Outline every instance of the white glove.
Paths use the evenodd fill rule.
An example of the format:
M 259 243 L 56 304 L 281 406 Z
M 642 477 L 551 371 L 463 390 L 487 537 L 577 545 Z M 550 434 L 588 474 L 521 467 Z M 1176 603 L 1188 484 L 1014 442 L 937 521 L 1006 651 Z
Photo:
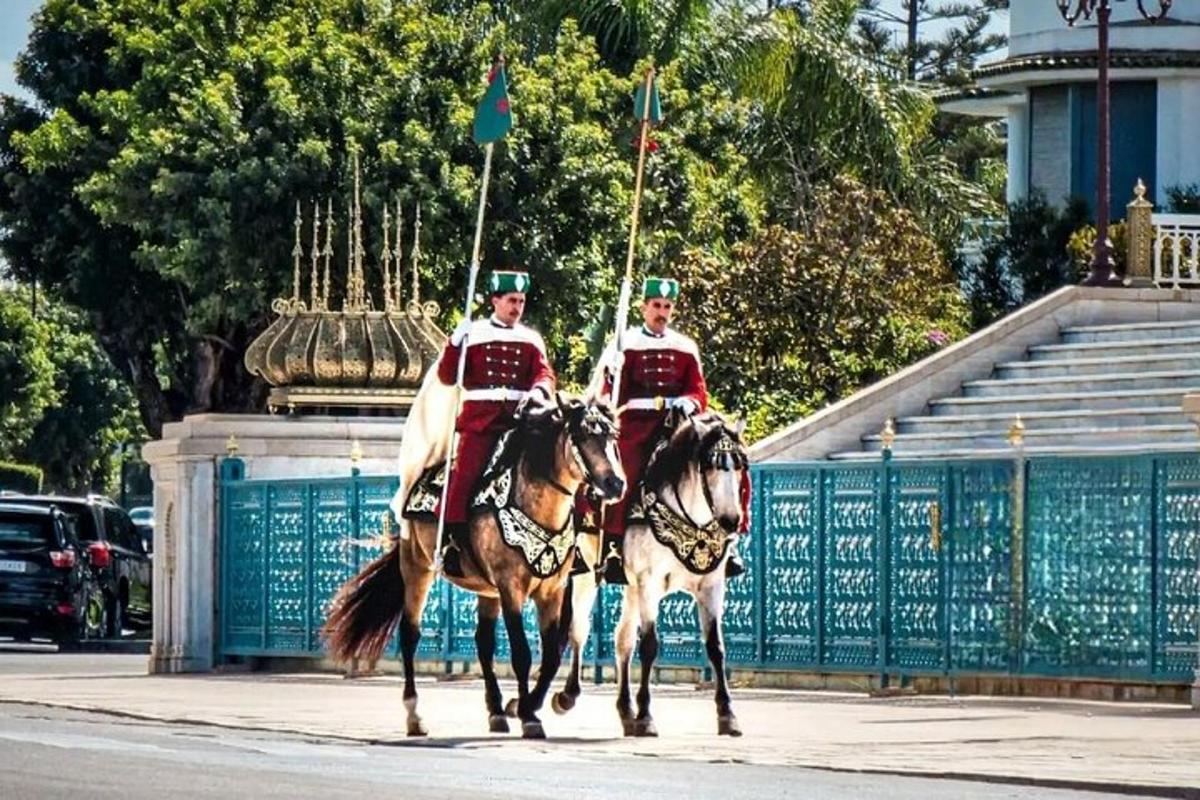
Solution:
M 534 387 L 525 393 L 519 402 L 516 410 L 518 415 L 525 411 L 530 405 L 538 405 L 547 404 L 551 398 L 549 392 L 542 384 Z
M 450 344 L 456 347 L 460 346 L 470 330 L 472 324 L 471 320 L 464 319 L 455 328 L 450 337 Z
M 698 410 L 698 406 L 695 401 L 688 397 L 675 397 L 670 404 L 670 408 L 679 410 L 685 416 L 691 416 Z

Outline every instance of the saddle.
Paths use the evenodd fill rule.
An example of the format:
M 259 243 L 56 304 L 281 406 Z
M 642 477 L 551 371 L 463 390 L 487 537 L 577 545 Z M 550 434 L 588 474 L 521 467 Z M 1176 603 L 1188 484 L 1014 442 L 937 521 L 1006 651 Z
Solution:
M 512 431 L 507 431 L 500 439 L 471 502 L 471 511 L 486 510 L 492 512 L 504 543 L 519 552 L 534 575 L 544 579 L 556 574 L 574 550 L 575 531 L 570 514 L 561 531 L 551 531 L 538 524 L 516 506 L 513 491 L 516 484 L 517 461 L 510 446 Z M 436 523 L 436 510 L 446 478 L 446 464 L 442 463 L 426 470 L 410 492 L 404 507 L 404 518 Z

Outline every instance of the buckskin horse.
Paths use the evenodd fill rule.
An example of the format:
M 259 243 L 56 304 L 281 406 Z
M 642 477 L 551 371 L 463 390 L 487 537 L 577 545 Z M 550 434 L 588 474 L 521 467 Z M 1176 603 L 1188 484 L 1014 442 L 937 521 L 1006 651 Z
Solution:
M 477 595 L 478 613 L 475 643 L 485 682 L 490 731 L 508 732 L 506 713 L 519 717 L 524 738 L 545 738 L 544 728 L 537 715 L 560 665 L 570 616 L 568 589 L 576 538 L 571 518 L 574 495 L 584 480 L 606 500 L 621 496 L 625 482 L 616 448 L 616 424 L 608 406 L 560 396 L 550 408 L 524 415 L 499 446 L 475 496 L 462 559 L 464 578 L 448 577 L 454 584 Z M 405 679 L 404 696 L 408 736 L 422 736 L 428 733 L 417 712 L 414 660 L 420 637 L 420 622 L 426 598 L 435 577 L 436 519 L 431 512 L 438 493 L 433 469 L 410 490 L 404 507 L 410 533 L 340 588 L 323 631 L 332 657 L 341 662 L 356 658 L 371 664 L 379 658 L 398 624 Z M 510 642 L 512 666 L 518 680 L 518 699 L 505 706 L 493 667 L 496 621 L 502 614 Z M 531 599 L 537 608 L 541 640 L 541 662 L 534 688 L 529 690 L 531 654 L 522 621 L 522 608 Z
M 644 494 L 632 504 L 622 547 L 629 585 L 625 587 L 622 611 L 615 635 L 618 690 L 617 709 L 626 736 L 657 736 L 657 730 L 650 712 L 650 675 L 658 650 L 656 625 L 659 603 L 667 594 L 683 590 L 696 600 L 701 634 L 713 669 L 719 734 L 739 737 L 742 733 L 732 709 L 725 671 L 725 656 L 721 625 L 725 591 L 725 560 L 742 520 L 740 493 L 742 474 L 749 466 L 748 454 L 740 439 L 742 426 L 730 427 L 721 415 L 711 412 L 674 421 L 672 432 L 651 457 L 643 482 Z M 552 697 L 552 709 L 561 714 L 571 710 L 581 692 L 581 655 L 587 640 L 596 584 L 591 574 L 574 576 L 573 615 L 569 639 L 574 653 L 565 687 Z M 631 702 L 630 667 L 640 627 L 641 680 L 636 717 Z M 584 540 L 580 550 L 591 564 L 596 560 L 595 543 Z

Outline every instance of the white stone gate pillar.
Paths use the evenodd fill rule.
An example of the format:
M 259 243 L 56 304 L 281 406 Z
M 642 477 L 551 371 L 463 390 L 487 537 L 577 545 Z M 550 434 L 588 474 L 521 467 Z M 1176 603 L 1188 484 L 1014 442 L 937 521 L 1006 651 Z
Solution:
M 220 535 L 219 460 L 226 457 L 231 435 L 235 439 L 248 479 L 347 477 L 350 473 L 352 444 L 358 442 L 363 456 L 358 466 L 364 475 L 394 475 L 404 418 L 299 417 L 293 418 L 258 415 L 201 414 L 164 426 L 163 439 L 146 444 L 142 451 L 154 481 L 153 634 L 149 672 L 166 673 L 209 671 L 217 664 L 218 646 Z

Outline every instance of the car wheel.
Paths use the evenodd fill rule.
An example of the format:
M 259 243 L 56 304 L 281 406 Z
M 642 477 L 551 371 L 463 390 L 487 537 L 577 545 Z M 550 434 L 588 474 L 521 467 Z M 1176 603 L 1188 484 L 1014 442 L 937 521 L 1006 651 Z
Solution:
M 122 631 L 124 623 L 124 607 L 119 597 L 111 597 L 108 602 L 106 632 L 109 637 L 119 639 L 122 635 Z

